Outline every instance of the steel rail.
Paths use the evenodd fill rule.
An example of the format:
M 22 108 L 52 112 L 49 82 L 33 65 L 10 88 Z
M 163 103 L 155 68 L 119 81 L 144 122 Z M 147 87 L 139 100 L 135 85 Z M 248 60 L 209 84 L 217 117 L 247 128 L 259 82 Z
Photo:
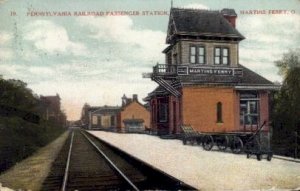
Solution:
M 61 186 L 61 191 L 65 191 L 66 190 L 67 180 L 68 180 L 69 168 L 70 161 L 72 148 L 73 144 L 74 131 L 73 130 L 72 134 L 70 146 L 68 154 L 67 162 L 66 164 L 64 176 L 62 187 Z
M 105 154 L 90 138 L 88 138 L 86 134 L 82 132 L 81 132 L 85 137 L 96 149 L 107 161 L 121 176 L 121 177 L 125 179 L 128 184 L 130 184 L 130 185 L 134 190 L 139 191 L 139 189 L 133 184 L 135 183 L 132 183 L 130 179 L 117 167 Z

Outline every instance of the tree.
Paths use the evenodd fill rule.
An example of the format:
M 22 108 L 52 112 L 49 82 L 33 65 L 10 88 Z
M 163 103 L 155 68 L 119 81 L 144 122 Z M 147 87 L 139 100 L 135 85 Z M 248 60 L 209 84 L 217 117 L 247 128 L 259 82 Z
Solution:
M 283 54 L 282 58 L 274 62 L 279 69 L 279 74 L 283 76 L 283 81 L 281 89 L 275 96 L 275 109 L 273 118 L 274 124 L 274 137 L 277 141 L 286 142 L 286 144 L 294 144 L 294 140 L 295 132 L 299 132 L 297 133 L 300 134 L 300 49 L 291 50 L 287 53 Z
M 286 129 L 290 131 L 299 131 L 300 125 L 300 49 L 295 50 L 290 50 L 288 53 L 284 54 L 281 60 L 275 61 L 276 64 L 279 68 L 279 72 L 283 77 L 283 82 L 282 87 L 277 97 L 276 112 L 281 117 Z
M 23 109 L 28 111 L 35 112 L 36 111 L 36 107 L 38 103 L 38 99 L 33 94 L 32 90 L 27 87 L 27 84 L 20 80 L 11 79 L 7 80 L 1 79 L 0 77 L 0 104 L 18 108 L 19 109 Z
M 4 80 L 0 74 L 0 157 L 0 173 L 10 167 L 17 162 L 30 155 L 39 148 L 45 145 L 49 142 L 53 140 L 65 130 L 61 126 L 66 117 L 62 111 L 61 114 L 61 123 L 52 123 L 49 121 L 40 120 L 39 124 L 34 123 L 30 120 L 30 114 L 39 115 L 43 114 L 40 109 L 42 103 L 38 95 L 33 93 L 31 89 L 28 88 L 26 83 L 20 80 L 12 79 Z

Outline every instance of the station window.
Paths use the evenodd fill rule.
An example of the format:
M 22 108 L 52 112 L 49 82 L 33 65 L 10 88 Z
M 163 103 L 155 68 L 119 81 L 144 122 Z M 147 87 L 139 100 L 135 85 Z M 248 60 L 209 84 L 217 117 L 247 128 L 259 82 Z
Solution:
M 259 99 L 257 94 L 255 93 L 241 93 L 240 96 L 240 124 L 243 125 L 257 125 L 259 120 Z
M 193 64 L 205 64 L 205 59 L 206 61 L 205 54 L 205 47 L 203 46 L 190 46 L 190 63 Z
M 217 65 L 228 65 L 229 63 L 229 49 L 224 47 L 220 48 L 222 47 L 216 47 L 214 50 L 214 64 Z
M 219 102 L 217 104 L 217 123 L 223 123 L 222 116 L 222 104 L 223 103 Z

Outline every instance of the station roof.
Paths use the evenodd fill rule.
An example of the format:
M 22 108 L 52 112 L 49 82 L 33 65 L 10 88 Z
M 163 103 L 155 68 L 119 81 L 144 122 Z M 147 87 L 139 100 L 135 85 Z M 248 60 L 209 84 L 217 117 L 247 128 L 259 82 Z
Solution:
M 262 85 L 274 85 L 274 83 L 268 80 L 262 76 L 258 74 L 246 67 L 240 64 L 237 66 L 243 69 L 243 77 L 241 79 L 241 84 L 245 84 Z
M 239 33 L 237 29 L 232 26 L 224 17 L 225 15 L 236 16 L 236 12 L 232 9 L 224 9 L 221 11 L 215 11 L 198 9 L 176 8 L 172 8 L 171 10 L 168 30 L 173 30 L 168 32 L 168 35 L 172 34 L 183 35 L 191 35 L 198 36 L 202 35 L 205 36 L 222 37 L 226 37 L 237 38 L 241 40 L 246 38 L 241 34 Z M 169 36 L 166 37 L 169 39 Z

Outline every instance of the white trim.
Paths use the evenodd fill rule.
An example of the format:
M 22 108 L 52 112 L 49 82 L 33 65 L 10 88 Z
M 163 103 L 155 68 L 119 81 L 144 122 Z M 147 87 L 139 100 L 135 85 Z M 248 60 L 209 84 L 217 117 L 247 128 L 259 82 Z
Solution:
M 241 90 L 279 90 L 281 86 L 271 85 L 267 86 L 259 85 L 255 86 L 257 85 L 250 86 L 244 85 L 246 86 L 240 85 L 242 86 L 234 86 L 234 89 Z

